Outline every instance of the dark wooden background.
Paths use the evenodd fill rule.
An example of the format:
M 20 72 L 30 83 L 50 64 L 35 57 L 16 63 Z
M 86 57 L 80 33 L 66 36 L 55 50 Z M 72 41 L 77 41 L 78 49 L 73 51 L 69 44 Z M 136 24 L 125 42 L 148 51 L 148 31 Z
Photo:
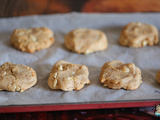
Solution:
M 115 12 L 160 12 L 160 0 L 0 0 L 0 17 L 5 17 L 22 16 L 26 15 L 43 14 L 63 13 L 66 13 L 74 11 L 81 12 L 93 13 L 98 12 L 102 13 Z

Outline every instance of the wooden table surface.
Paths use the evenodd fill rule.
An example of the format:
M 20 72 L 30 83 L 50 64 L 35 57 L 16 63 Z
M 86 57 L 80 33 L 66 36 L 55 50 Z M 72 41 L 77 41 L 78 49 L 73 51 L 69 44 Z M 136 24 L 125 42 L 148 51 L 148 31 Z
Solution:
M 46 112 L 40 112 L 16 113 L 18 114 L 14 113 L 14 114 L 12 113 L 0 114 L 0 120 L 159 120 L 160 118 L 159 118 L 154 115 L 152 115 L 154 110 L 154 107 L 150 107 L 148 108 L 134 108 L 110 109 L 92 110 L 86 110 L 68 111 L 64 111 Z
M 104 13 L 117 12 L 115 13 L 141 12 L 160 12 L 160 0 L 1 0 L 0 3 L 0 17 L 4 17 L 21 16 L 27 15 L 42 14 L 64 13 L 75 11 L 79 12 L 96 13 L 94 12 Z

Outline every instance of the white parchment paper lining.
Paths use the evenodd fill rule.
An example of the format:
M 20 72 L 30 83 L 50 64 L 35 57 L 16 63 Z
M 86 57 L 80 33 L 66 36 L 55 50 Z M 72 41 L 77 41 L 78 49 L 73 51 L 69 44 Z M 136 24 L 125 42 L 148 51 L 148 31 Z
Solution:
M 153 99 L 157 100 L 160 99 L 160 84 L 156 83 L 155 75 L 160 69 L 160 45 L 153 46 L 149 46 L 142 48 L 129 48 L 120 46 L 118 42 L 119 36 L 123 26 L 128 23 L 134 21 L 138 21 L 147 23 L 155 25 L 160 31 L 160 13 L 156 13 L 152 14 L 148 13 L 144 14 L 140 13 L 136 14 L 90 14 L 71 13 L 67 14 L 58 14 L 54 15 L 34 16 L 21 17 L 9 18 L 0 18 L 0 65 L 6 62 L 11 62 L 17 64 L 22 64 L 27 65 L 33 68 L 37 73 L 38 79 L 38 83 L 33 87 L 23 93 L 15 92 L 0 91 L 0 106 L 9 105 L 20 105 L 43 104 L 83 103 L 90 102 L 105 102 L 126 101 L 149 100 Z M 114 90 L 103 87 L 100 83 L 99 80 L 100 69 L 105 62 L 111 61 L 112 60 L 120 60 L 127 63 L 133 63 L 137 66 L 142 70 L 142 77 L 143 82 L 140 87 L 136 90 L 132 91 L 122 90 Z M 47 83 L 49 73 L 52 67 L 57 60 L 64 60 L 78 64 L 82 64 L 86 65 L 89 69 L 90 74 L 89 79 L 91 80 L 91 84 L 85 87 L 79 91 L 74 91 L 68 92 L 53 90 L 49 89 Z M 12 47 L 9 41 L 10 36 L 14 29 L 21 28 L 39 27 L 44 26 L 48 27 L 54 31 L 55 35 L 55 42 L 50 48 L 31 54 L 22 52 Z M 101 52 L 98 52 L 87 55 L 79 54 L 74 53 L 67 50 L 64 45 L 64 36 L 71 30 L 76 28 L 88 28 L 97 29 L 101 30 L 107 35 L 109 44 L 107 49 Z

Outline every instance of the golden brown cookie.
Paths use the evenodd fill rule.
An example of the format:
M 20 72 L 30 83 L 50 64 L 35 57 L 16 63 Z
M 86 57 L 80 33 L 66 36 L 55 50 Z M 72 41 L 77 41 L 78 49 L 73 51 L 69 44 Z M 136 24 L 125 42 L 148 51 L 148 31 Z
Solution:
M 64 61 L 58 61 L 53 67 L 50 73 L 48 81 L 48 86 L 52 89 L 60 89 L 64 91 L 66 91 L 79 90 L 83 88 L 85 84 L 89 84 L 90 82 L 90 80 L 88 78 L 89 73 L 88 68 L 84 65 L 74 64 Z
M 160 82 L 160 71 L 158 71 L 158 73 L 156 75 L 156 79 L 159 84 Z
M 101 69 L 100 77 L 100 81 L 103 85 L 104 86 L 105 86 L 112 89 L 119 89 L 123 88 L 129 90 L 134 90 L 138 88 L 142 82 L 141 73 L 140 69 L 137 67 L 132 63 L 128 63 L 126 64 L 118 60 L 113 60 L 115 61 L 112 61 L 105 63 Z
M 126 46 L 138 48 L 139 47 L 143 47 L 147 45 L 151 46 L 157 44 L 159 41 L 159 34 L 158 30 L 155 26 L 143 23 L 137 22 L 132 22 L 130 23 L 124 27 L 121 33 L 119 41 L 122 46 Z
M 90 29 L 80 28 L 79 29 L 75 29 L 68 33 L 65 38 L 65 44 L 66 48 L 72 51 L 79 53 L 87 54 L 97 51 L 101 51 L 106 49 L 108 45 L 107 37 L 106 36 L 102 31 Z
M 10 42 L 14 45 L 14 47 L 24 52 L 28 52 L 32 53 L 36 51 L 50 47 L 54 42 L 53 33 L 51 30 L 45 27 L 41 27 L 37 28 L 23 29 L 15 29 L 10 38 Z
M 35 85 L 37 81 L 36 72 L 31 68 L 27 66 L 19 64 L 14 64 L 6 62 L 6 63 L 3 64 L 0 68 L 0 90 L 5 90 L 14 92 L 15 91 L 22 92 L 26 90 Z

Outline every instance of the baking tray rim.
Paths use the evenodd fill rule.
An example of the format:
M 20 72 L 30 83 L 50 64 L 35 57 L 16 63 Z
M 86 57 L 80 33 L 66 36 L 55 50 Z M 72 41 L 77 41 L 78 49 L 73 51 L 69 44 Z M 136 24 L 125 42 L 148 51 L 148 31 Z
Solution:
M 9 113 L 26 112 L 33 112 L 50 111 L 56 111 L 73 110 L 80 110 L 99 109 L 116 108 L 121 108 L 138 107 L 146 107 L 155 106 L 159 104 L 160 104 L 160 99 L 149 99 L 147 100 L 132 100 L 114 101 L 104 101 L 98 102 L 100 101 L 92 102 L 80 102 L 70 103 L 46 104 L 39 104 L 21 105 L 8 105 L 0 106 L 0 113 Z

